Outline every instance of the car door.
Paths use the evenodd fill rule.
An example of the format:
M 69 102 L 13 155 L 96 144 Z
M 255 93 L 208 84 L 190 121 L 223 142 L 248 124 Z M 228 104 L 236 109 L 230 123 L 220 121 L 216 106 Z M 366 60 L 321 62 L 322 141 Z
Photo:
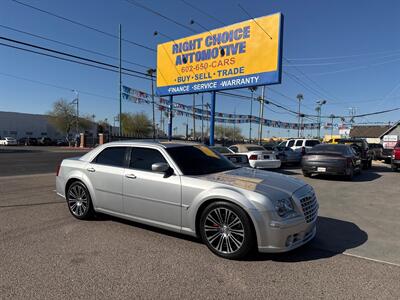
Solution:
M 179 175 L 174 174 L 167 176 L 166 174 L 152 171 L 152 164 L 161 162 L 168 163 L 171 167 L 171 161 L 167 160 L 165 154 L 161 152 L 157 149 L 144 147 L 131 147 L 129 165 L 125 171 L 124 182 L 124 197 L 125 213 L 134 217 L 143 219 L 148 222 L 163 226 L 180 228 L 181 224 L 181 181 Z
M 123 213 L 123 205 L 122 188 L 127 151 L 128 147 L 118 147 L 107 147 L 97 155 L 95 159 L 86 166 L 86 174 L 93 186 L 95 195 L 95 207 L 112 212 Z

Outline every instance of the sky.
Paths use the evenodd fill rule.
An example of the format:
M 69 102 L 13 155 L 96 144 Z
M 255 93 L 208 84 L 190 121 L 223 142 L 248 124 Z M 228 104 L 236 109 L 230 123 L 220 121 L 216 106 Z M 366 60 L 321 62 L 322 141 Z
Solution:
M 221 22 L 227 24 L 235 23 L 250 19 L 237 4 L 241 4 L 253 18 L 280 12 L 284 14 L 285 20 L 283 37 L 283 65 L 282 84 L 267 86 L 266 98 L 297 112 L 296 94 L 302 93 L 304 97 L 301 106 L 301 112 L 315 116 L 316 101 L 324 99 L 328 102 L 322 109 L 322 115 L 349 115 L 349 108 L 354 107 L 357 115 L 400 107 L 400 37 L 398 33 L 400 26 L 400 2 L 395 0 L 371 1 L 319 0 L 299 1 L 221 0 L 186 1 L 206 13 L 199 12 L 181 0 L 134 0 L 200 33 L 206 28 L 211 29 L 221 27 Z M 0 45 L 0 110 L 41 114 L 50 111 L 55 100 L 62 98 L 72 101 L 75 96 L 73 90 L 79 91 L 80 109 L 81 114 L 94 115 L 98 121 L 107 118 L 111 125 L 119 110 L 119 78 L 117 73 L 106 71 L 21 51 Z M 169 40 L 163 35 L 154 36 L 154 31 L 159 31 L 171 38 L 178 39 L 194 33 L 172 22 L 123 0 L 69 0 L 17 0 L 22 2 L 84 24 L 105 32 L 118 35 L 118 27 L 121 23 L 123 38 L 155 49 L 158 44 Z M 38 11 L 11 0 L 0 0 L 0 36 L 6 37 L 117 65 L 119 60 L 86 52 L 11 30 L 16 29 L 105 54 L 112 57 L 118 57 L 118 40 L 114 38 Z M 123 67 L 145 72 L 148 67 L 156 68 L 156 53 L 124 41 L 122 48 Z M 250 100 L 217 95 L 216 112 L 250 114 Z M 296 122 L 297 116 L 267 104 L 264 117 L 273 120 Z M 357 118 L 358 123 L 391 122 L 400 121 L 400 110 L 386 114 Z M 147 92 L 151 92 L 151 81 L 123 75 L 123 84 Z M 144 112 L 151 116 L 151 106 L 143 104 L 136 104 L 123 101 L 123 112 Z M 284 129 L 264 128 L 264 135 L 296 136 L 298 131 L 288 132 Z M 184 123 L 188 121 L 186 117 L 176 117 L 173 124 L 180 134 L 184 133 Z M 174 101 L 190 105 L 193 96 L 177 96 Z M 249 124 L 241 125 L 243 135 L 248 135 Z M 253 102 L 253 114 L 258 115 L 258 103 Z M 247 88 L 234 93 L 251 95 Z M 204 102 L 210 102 L 210 93 L 204 93 Z M 253 138 L 257 135 L 258 126 L 253 124 Z M 196 131 L 200 130 L 200 121 L 196 121 Z M 200 96 L 196 96 L 196 104 L 200 104 Z M 159 122 L 159 111 L 155 115 Z M 196 24 L 190 25 L 192 18 Z M 189 119 L 189 129 L 193 125 Z M 261 94 L 258 88 L 256 95 Z

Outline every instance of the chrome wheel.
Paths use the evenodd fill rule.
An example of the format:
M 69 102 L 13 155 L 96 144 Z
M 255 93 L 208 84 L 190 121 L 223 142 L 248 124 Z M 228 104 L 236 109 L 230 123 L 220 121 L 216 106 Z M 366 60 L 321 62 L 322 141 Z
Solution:
M 78 184 L 74 184 L 69 188 L 68 193 L 68 204 L 69 208 L 73 215 L 74 215 L 78 217 L 82 217 L 87 214 L 89 207 L 89 202 L 87 193 L 85 189 L 82 185 Z
M 220 253 L 229 254 L 236 252 L 242 247 L 245 239 L 245 230 L 242 221 L 236 213 L 225 207 L 217 207 L 209 212 L 205 218 L 204 229 L 205 236 L 210 246 Z

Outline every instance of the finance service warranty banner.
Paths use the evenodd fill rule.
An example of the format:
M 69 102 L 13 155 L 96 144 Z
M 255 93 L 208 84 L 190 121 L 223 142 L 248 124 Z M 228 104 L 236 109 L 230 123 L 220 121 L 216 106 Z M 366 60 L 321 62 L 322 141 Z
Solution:
M 185 94 L 247 87 L 280 83 L 281 79 L 283 14 L 279 13 L 246 21 L 177 40 L 157 45 L 157 94 L 161 96 Z

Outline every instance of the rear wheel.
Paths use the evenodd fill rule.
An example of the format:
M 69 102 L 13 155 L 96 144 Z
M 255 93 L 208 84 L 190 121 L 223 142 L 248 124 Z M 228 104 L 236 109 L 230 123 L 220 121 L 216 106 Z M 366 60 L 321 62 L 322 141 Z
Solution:
M 200 220 L 200 233 L 203 241 L 211 251 L 219 256 L 229 259 L 238 259 L 244 257 L 253 247 L 255 240 L 250 219 L 244 211 L 238 206 L 228 202 L 221 201 L 212 203 L 203 211 Z
M 354 169 L 352 166 L 349 171 L 349 174 L 346 175 L 347 180 L 351 181 L 352 179 L 353 181 L 354 173 Z
M 68 188 L 66 194 L 66 198 L 69 210 L 72 215 L 76 218 L 81 220 L 85 219 L 89 219 L 94 216 L 94 212 L 93 207 L 90 195 L 85 185 L 81 181 L 76 181 L 71 184 Z

